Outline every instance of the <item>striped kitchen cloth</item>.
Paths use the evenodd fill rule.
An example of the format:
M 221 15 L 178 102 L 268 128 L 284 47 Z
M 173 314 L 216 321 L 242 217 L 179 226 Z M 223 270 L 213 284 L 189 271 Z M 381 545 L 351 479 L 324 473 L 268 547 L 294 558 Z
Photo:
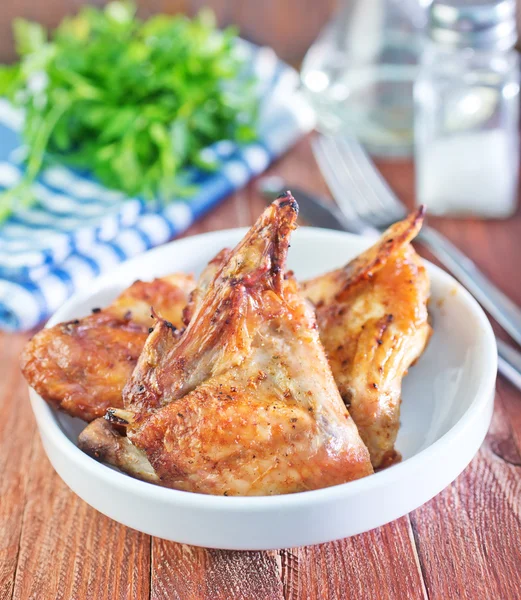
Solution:
M 163 205 L 145 202 L 139 198 L 128 198 L 116 191 L 107 189 L 89 177 L 60 166 L 51 166 L 43 172 L 33 187 L 38 202 L 29 209 L 20 209 L 0 226 L 0 330 L 29 330 L 47 318 L 72 294 L 97 276 L 130 257 L 174 238 L 231 192 L 245 185 L 250 178 L 262 172 L 267 166 L 314 126 L 314 115 L 298 88 L 299 82 L 298 73 L 278 59 L 272 50 L 244 43 L 244 52 L 248 53 L 248 64 L 259 80 L 261 103 L 258 141 L 241 146 L 231 141 L 223 140 L 206 149 L 207 158 L 218 161 L 219 168 L 213 173 L 193 172 L 198 191 L 193 198 Z M 0 99 L 0 188 L 9 188 L 21 178 L 20 156 L 22 152 L 19 133 L 23 117 L 5 101 Z

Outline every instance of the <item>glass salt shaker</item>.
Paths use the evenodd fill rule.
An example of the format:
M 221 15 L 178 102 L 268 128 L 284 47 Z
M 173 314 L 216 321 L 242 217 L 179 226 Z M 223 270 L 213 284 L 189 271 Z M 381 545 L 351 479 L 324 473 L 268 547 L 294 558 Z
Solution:
M 415 109 L 415 125 L 416 196 L 418 203 L 425 204 L 431 214 L 506 218 L 516 210 L 519 161 L 519 62 L 517 52 L 513 49 L 517 36 L 514 0 L 435 0 L 429 11 L 428 37 L 414 89 Z

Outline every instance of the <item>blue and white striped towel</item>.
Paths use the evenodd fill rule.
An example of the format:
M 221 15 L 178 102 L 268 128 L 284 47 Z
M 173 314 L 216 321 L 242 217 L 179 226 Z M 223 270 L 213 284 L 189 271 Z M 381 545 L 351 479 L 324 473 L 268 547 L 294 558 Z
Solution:
M 261 102 L 259 140 L 242 147 L 226 139 L 206 149 L 208 156 L 218 159 L 221 168 L 211 173 L 196 172 L 198 188 L 196 195 L 188 201 L 176 201 L 165 206 L 147 203 L 139 198 L 128 198 L 116 191 L 106 189 L 89 177 L 63 167 L 50 167 L 44 171 L 34 187 L 38 203 L 29 209 L 19 210 L 0 226 L 0 328 L 6 330 L 25 330 L 33 328 L 49 316 L 74 292 L 84 286 L 94 277 L 126 259 L 179 235 L 194 221 L 209 210 L 228 194 L 246 184 L 251 177 L 259 173 L 314 126 L 314 115 L 298 89 L 298 75 L 294 70 L 279 60 L 271 50 L 244 43 L 244 51 L 248 54 L 249 64 L 259 79 Z M 23 117 L 6 102 L 0 99 L 0 188 L 10 187 L 21 178 L 19 132 Z

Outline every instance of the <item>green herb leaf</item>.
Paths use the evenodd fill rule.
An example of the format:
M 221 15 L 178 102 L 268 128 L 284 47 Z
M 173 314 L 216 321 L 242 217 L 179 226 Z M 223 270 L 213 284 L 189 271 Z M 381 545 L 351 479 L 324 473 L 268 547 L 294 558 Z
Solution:
M 101 9 L 84 5 L 76 16 L 66 18 L 50 36 L 39 24 L 17 19 L 14 25 L 16 43 L 21 59 L 17 65 L 0 68 L 0 93 L 25 110 L 24 140 L 28 149 L 25 178 L 15 189 L 0 195 L 0 222 L 21 202 L 29 203 L 31 184 L 47 159 L 91 171 L 106 186 L 134 195 L 165 200 L 192 195 L 195 189 L 187 177 L 189 167 L 196 166 L 208 170 L 217 169 L 217 163 L 203 149 L 224 138 L 246 143 L 255 138 L 258 104 L 255 81 L 244 76 L 244 63 L 236 51 L 236 33 L 234 29 L 218 30 L 212 13 L 205 10 L 192 20 L 184 16 L 157 15 L 144 22 L 136 17 L 134 3 L 115 1 Z
M 46 31 L 42 26 L 36 23 L 28 21 L 24 19 L 19 18 L 14 20 L 13 28 L 16 50 L 20 56 L 28 55 L 32 53 L 40 51 L 42 47 L 46 44 Z

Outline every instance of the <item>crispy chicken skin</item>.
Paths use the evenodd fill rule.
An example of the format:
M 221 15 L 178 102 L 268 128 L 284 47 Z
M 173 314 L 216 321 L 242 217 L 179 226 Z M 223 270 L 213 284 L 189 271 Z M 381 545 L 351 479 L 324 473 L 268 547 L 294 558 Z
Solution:
M 289 493 L 329 486 L 353 480 L 372 473 L 369 455 L 341 399 L 321 344 L 312 307 L 301 295 L 293 278 L 283 276 L 290 234 L 295 226 L 298 206 L 289 193 L 273 202 L 234 250 L 228 254 L 194 310 L 189 325 L 180 340 L 174 338 L 167 324 L 160 319 L 148 339 L 135 371 L 124 392 L 125 408 L 109 411 L 110 418 L 126 425 L 128 440 L 145 455 L 162 485 L 187 491 L 224 495 L 265 495 Z M 100 457 L 116 459 L 113 463 L 134 475 L 150 480 L 148 473 L 143 477 L 143 467 L 136 469 L 136 454 L 128 466 L 121 440 L 110 448 L 108 435 L 94 433 L 91 445 L 84 435 L 81 446 Z
M 154 483 L 159 483 L 159 479 L 148 461 L 145 453 L 132 444 L 126 436 L 125 428 L 118 424 L 119 420 L 113 415 L 112 408 L 109 414 L 110 422 L 103 417 L 97 418 L 87 425 L 78 438 L 78 447 L 97 460 L 110 464 L 121 469 L 134 477 Z M 189 294 L 188 303 L 183 310 L 183 321 L 187 325 L 199 303 L 203 299 L 207 289 L 230 251 L 224 248 L 215 258 L 210 261 L 199 277 L 197 285 Z M 173 334 L 168 336 L 168 340 L 173 343 L 177 341 L 179 333 L 176 332 L 167 324 Z M 149 309 L 146 316 L 150 318 Z
M 193 316 L 198 305 L 201 303 L 205 296 L 208 288 L 226 259 L 227 259 L 231 251 L 230 249 L 225 248 L 218 253 L 208 264 L 202 272 L 197 282 L 197 285 L 190 294 L 188 302 L 183 311 L 183 321 L 185 325 L 188 325 Z
M 182 274 L 175 274 L 170 276 L 150 282 L 137 281 L 127 289 L 108 307 L 101 310 L 95 308 L 92 314 L 82 319 L 60 324 L 38 332 L 26 346 L 21 357 L 22 372 L 30 385 L 49 403 L 75 417 L 90 421 L 105 414 L 108 407 L 122 407 L 122 390 L 130 376 L 148 336 L 148 329 L 155 322 L 151 317 L 151 308 L 178 328 L 183 327 L 182 314 L 189 295 L 195 284 L 193 277 Z
M 303 292 L 315 305 L 321 340 L 325 348 L 337 385 L 362 438 L 369 450 L 374 469 L 385 466 L 398 459 L 394 446 L 399 426 L 402 379 L 409 367 L 422 353 L 431 334 L 427 311 L 429 295 L 429 280 L 421 259 L 409 243 L 417 234 L 423 221 L 423 208 L 390 227 L 376 244 L 342 268 L 316 278 L 303 284 Z

